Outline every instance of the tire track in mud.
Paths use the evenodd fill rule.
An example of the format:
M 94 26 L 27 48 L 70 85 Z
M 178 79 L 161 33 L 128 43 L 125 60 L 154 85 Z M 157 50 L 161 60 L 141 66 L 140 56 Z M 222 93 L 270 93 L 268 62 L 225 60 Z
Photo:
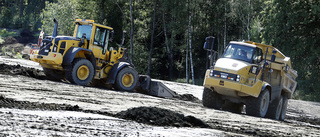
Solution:
M 152 107 L 140 107 L 128 109 L 129 110 L 118 112 L 120 113 L 115 114 L 93 110 L 85 110 L 81 108 L 77 105 L 62 104 L 48 103 L 43 103 L 24 101 L 19 101 L 9 98 L 3 97 L 5 96 L 0 96 L 0 107 L 7 108 L 13 108 L 31 110 L 51 110 L 55 111 L 59 110 L 70 111 L 76 111 L 88 113 L 99 114 L 115 117 L 123 119 L 132 120 L 141 123 L 152 125 L 161 126 L 184 127 L 192 127 L 211 128 L 208 125 L 199 119 L 192 116 L 185 116 L 182 114 L 177 113 L 170 110 L 160 108 Z

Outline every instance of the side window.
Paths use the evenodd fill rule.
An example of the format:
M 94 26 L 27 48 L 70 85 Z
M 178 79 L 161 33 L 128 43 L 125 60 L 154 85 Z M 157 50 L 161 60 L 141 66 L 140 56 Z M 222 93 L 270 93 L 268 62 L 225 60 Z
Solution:
M 255 53 L 253 57 L 253 62 L 256 64 L 260 63 L 263 59 L 263 53 L 261 49 L 260 48 L 256 48 Z
M 96 26 L 94 41 L 93 43 L 95 44 L 103 47 L 104 45 L 105 35 L 106 33 L 106 29 L 101 28 L 97 27 Z

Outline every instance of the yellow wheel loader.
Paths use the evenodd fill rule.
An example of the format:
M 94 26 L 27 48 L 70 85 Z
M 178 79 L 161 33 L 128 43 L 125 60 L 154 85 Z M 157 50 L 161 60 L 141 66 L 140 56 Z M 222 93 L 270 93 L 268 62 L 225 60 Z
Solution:
M 112 40 L 113 34 L 113 28 L 96 23 L 92 20 L 77 19 L 75 22 L 75 28 L 73 36 L 57 36 L 58 21 L 54 19 L 55 24 L 52 36 L 48 36 L 43 39 L 41 45 L 40 50 L 34 51 L 33 52 L 30 57 L 32 61 L 39 62 L 47 76 L 52 79 L 62 79 L 64 78 L 73 83 L 80 85 L 87 85 L 94 79 L 106 84 L 112 84 L 117 90 L 131 91 L 135 89 L 138 83 L 139 78 L 138 74 L 126 56 L 126 49 L 121 46 L 117 51 L 112 48 L 108 49 L 109 42 Z
M 34 50 L 30 56 L 31 60 L 39 63 L 42 67 L 48 79 L 55 80 L 66 79 L 70 82 L 80 85 L 87 85 L 91 83 L 96 86 L 110 85 L 117 90 L 126 91 L 132 91 L 138 89 L 139 91 L 143 91 L 155 96 L 167 97 L 171 97 L 175 96 L 174 92 L 165 87 L 161 82 L 151 81 L 150 76 L 141 75 L 139 76 L 137 71 L 134 69 L 134 65 L 129 61 L 126 48 L 123 47 L 125 35 L 125 30 L 124 32 L 121 46 L 118 50 L 114 50 L 111 46 L 108 51 L 109 42 L 112 41 L 113 35 L 113 28 L 96 23 L 92 20 L 76 19 L 75 24 L 75 28 L 73 36 L 57 36 L 58 21 L 54 19 L 55 24 L 52 36 L 47 36 L 43 39 L 39 50 Z
M 216 52 L 214 49 L 214 37 L 207 37 L 204 46 L 205 49 L 211 52 L 210 59 L 210 68 L 206 71 L 204 83 L 204 88 L 202 101 L 204 106 L 209 108 L 229 110 L 233 112 L 241 113 L 244 105 L 246 114 L 259 117 L 265 117 L 284 121 L 286 113 L 288 101 L 292 96 L 296 88 L 297 84 L 296 80 L 297 72 L 293 70 L 290 58 L 281 53 L 280 51 L 272 46 L 248 41 L 246 42 L 241 42 L 231 41 L 225 50 L 222 56 L 217 60 L 214 59 Z

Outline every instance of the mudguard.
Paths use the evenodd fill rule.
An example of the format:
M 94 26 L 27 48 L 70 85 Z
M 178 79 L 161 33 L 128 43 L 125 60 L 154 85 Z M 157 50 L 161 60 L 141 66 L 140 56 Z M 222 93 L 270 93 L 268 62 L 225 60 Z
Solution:
M 90 55 L 86 56 L 89 61 L 92 62 L 92 63 L 94 67 L 95 70 L 96 68 L 96 61 L 94 56 L 91 50 L 83 48 L 77 47 L 71 47 L 67 52 L 63 58 L 63 60 L 62 64 L 65 66 L 71 65 L 74 59 L 76 54 L 80 51 L 85 50 L 83 51 L 87 51 L 91 53 Z
M 264 85 L 263 85 L 261 90 L 260 93 L 266 89 L 268 86 L 269 88 L 270 98 L 271 100 L 272 95 L 271 97 L 272 93 L 272 88 L 270 84 L 268 83 L 264 83 Z
M 114 84 L 115 82 L 116 77 L 118 73 L 121 69 L 125 67 L 130 66 L 130 64 L 126 62 L 118 62 L 120 63 L 115 64 L 110 70 L 108 74 L 107 80 L 106 83 Z

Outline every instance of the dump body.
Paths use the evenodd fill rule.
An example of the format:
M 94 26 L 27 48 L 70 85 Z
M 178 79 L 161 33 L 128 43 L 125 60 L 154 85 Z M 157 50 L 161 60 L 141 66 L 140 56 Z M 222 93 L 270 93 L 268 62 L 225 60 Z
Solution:
M 283 96 L 288 99 L 292 97 L 297 85 L 296 79 L 297 73 L 292 67 L 291 60 L 283 54 L 277 49 L 272 46 L 248 41 L 246 42 L 239 42 L 231 41 L 227 47 L 221 58 L 219 58 L 211 68 L 206 71 L 204 85 L 205 89 L 208 89 L 215 93 L 223 101 L 227 101 L 240 104 L 247 104 L 250 100 L 252 98 L 260 99 L 261 94 L 268 91 L 268 100 L 270 103 L 275 102 Z

